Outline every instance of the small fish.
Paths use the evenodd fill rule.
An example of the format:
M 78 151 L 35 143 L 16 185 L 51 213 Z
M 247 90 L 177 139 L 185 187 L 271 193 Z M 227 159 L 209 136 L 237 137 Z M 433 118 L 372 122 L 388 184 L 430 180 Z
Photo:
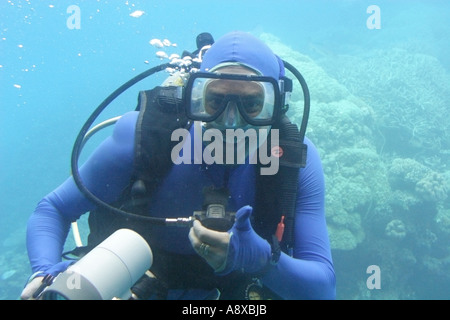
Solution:
M 153 39 L 148 42 L 152 45 L 152 46 L 160 48 L 164 47 L 163 42 L 161 40 L 157 39 Z
M 6 280 L 13 276 L 16 272 L 16 270 L 11 270 L 4 272 L 1 277 L 2 280 Z
M 156 51 L 156 56 L 160 58 L 160 59 L 167 58 L 168 58 L 168 56 L 166 52 L 162 51 L 158 51 L 157 53 Z
M 137 10 L 131 13 L 130 14 L 131 17 L 138 18 L 142 16 L 145 12 L 141 10 Z

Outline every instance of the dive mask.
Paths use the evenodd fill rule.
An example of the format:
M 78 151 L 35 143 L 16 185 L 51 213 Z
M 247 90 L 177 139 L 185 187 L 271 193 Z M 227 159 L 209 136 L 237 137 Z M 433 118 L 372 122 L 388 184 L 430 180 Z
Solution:
M 279 83 L 273 78 L 264 76 L 211 73 L 198 72 L 191 74 L 186 86 L 186 104 L 187 117 L 194 121 L 213 122 L 223 123 L 225 127 L 241 126 L 242 118 L 247 123 L 254 126 L 265 126 L 272 125 L 276 120 L 281 109 L 281 97 Z

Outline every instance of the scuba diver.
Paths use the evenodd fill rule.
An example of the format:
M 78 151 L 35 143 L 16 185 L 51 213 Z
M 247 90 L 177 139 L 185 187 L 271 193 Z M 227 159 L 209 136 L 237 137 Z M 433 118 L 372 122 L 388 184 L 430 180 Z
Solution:
M 140 93 L 136 110 L 126 113 L 117 120 L 112 134 L 98 146 L 78 171 L 76 164 L 79 151 L 74 151 L 72 162 L 72 176 L 39 202 L 27 224 L 27 250 L 33 274 L 21 294 L 21 299 L 32 299 L 45 281 L 65 271 L 75 260 L 63 260 L 63 248 L 72 222 L 89 211 L 88 251 L 121 227 L 137 231 L 148 242 L 153 254 L 153 263 L 150 269 L 151 278 L 144 299 L 210 299 L 213 292 L 214 299 L 335 299 L 335 275 L 325 217 L 325 191 L 322 164 L 316 147 L 304 134 L 308 114 L 305 110 L 301 130 L 286 117 L 293 82 L 285 73 L 287 67 L 301 83 L 305 102 L 309 106 L 309 94 L 301 74 L 287 62 L 280 58 L 262 41 L 246 32 L 234 31 L 216 40 L 209 36 L 198 69 L 182 73 L 182 84 L 178 86 L 162 86 Z M 82 144 L 77 138 L 78 148 Z

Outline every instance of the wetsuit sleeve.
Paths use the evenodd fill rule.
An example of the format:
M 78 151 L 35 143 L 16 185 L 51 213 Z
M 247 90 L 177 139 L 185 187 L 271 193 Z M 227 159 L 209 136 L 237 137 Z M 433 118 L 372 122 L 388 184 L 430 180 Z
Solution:
M 320 158 L 316 147 L 306 138 L 305 142 L 308 146 L 308 155 L 306 167 L 300 170 L 299 189 L 297 200 L 295 226 L 295 242 L 293 258 L 283 253 L 277 265 L 270 270 L 262 279 L 265 285 L 285 299 L 335 299 L 335 276 L 325 216 L 325 187 L 323 170 Z
M 28 221 L 27 230 L 27 248 L 30 262 L 33 272 L 41 271 L 46 272 L 53 266 L 61 261 L 61 255 L 71 222 L 76 220 L 84 213 L 95 207 L 79 190 L 71 176 L 61 185 L 41 200 Z M 114 201 L 120 194 L 130 180 L 133 161 L 134 139 L 134 131 L 137 118 L 137 112 L 131 112 L 124 115 L 116 124 L 112 135 L 103 141 L 80 169 L 81 180 L 94 195 L 106 202 Z

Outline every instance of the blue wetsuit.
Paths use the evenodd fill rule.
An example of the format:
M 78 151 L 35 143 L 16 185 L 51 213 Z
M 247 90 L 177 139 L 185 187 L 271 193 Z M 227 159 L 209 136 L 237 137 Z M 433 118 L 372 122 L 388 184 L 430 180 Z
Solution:
M 292 258 L 283 253 L 276 267 L 273 268 L 261 279 L 266 286 L 285 299 L 335 299 L 335 277 L 325 219 L 324 198 L 324 177 L 320 159 L 317 150 L 310 140 L 304 139 L 309 148 L 306 167 L 300 170 L 299 189 L 295 222 L 295 245 Z M 194 210 L 198 210 L 202 203 L 201 188 L 214 184 L 217 188 L 227 184 L 231 194 L 229 209 L 235 211 L 244 206 L 254 204 L 254 190 L 255 170 L 248 165 L 236 166 L 181 164 L 173 167 L 153 198 L 151 205 L 152 215 L 163 217 L 183 217 L 191 216 Z M 28 222 L 27 241 L 28 252 L 33 272 L 41 271 L 48 273 L 54 265 L 60 262 L 64 243 L 70 227 L 70 223 L 93 208 L 91 202 L 82 195 L 71 177 L 60 186 L 41 200 Z M 106 202 L 111 202 L 117 199 L 130 180 L 133 162 L 135 128 L 138 112 L 128 112 L 117 122 L 113 134 L 102 143 L 80 169 L 82 180 L 89 190 Z M 195 253 L 188 239 L 188 228 L 168 228 L 162 227 L 157 229 L 159 242 L 162 248 L 177 253 Z

